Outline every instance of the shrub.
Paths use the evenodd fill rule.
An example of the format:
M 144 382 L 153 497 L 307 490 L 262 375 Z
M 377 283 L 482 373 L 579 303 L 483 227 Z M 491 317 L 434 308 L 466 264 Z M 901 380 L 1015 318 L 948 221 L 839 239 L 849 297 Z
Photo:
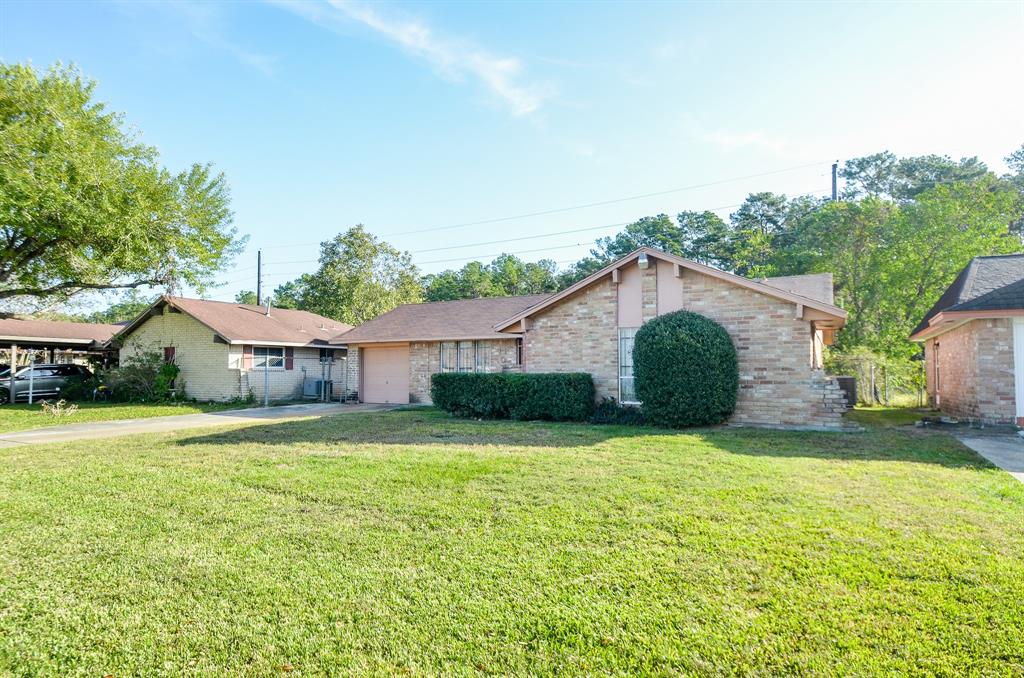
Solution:
M 595 389 L 591 375 L 586 373 L 538 373 L 536 374 L 508 374 L 511 391 L 509 395 L 509 408 L 512 419 L 521 420 L 587 421 L 594 411 Z
M 180 372 L 180 368 L 172 362 L 165 362 L 159 351 L 145 351 L 132 356 L 118 367 L 109 369 L 102 373 L 101 378 L 114 400 L 129 402 L 164 402 L 173 399 L 174 393 L 172 385 Z
M 98 376 L 94 373 L 91 377 L 71 379 L 60 392 L 61 397 L 67 400 L 73 401 L 88 400 L 92 399 L 93 393 L 100 383 Z
M 431 387 L 432 400 L 437 407 L 457 416 L 488 418 L 509 418 L 519 420 L 585 421 L 590 417 L 594 407 L 594 385 L 590 375 L 583 373 L 551 373 L 531 374 L 509 373 L 441 373 L 433 376 Z
M 464 417 L 497 418 L 510 418 L 508 399 L 510 390 L 507 383 L 508 374 L 458 373 L 436 373 L 431 380 L 431 396 L 435 406 L 454 415 Z
M 595 424 L 630 425 L 643 425 L 644 421 L 640 407 L 620 404 L 615 398 L 605 397 L 597 406 L 591 421 Z
M 706 317 L 686 311 L 679 311 L 653 318 L 637 331 L 633 353 L 635 386 L 645 420 L 654 425 L 676 428 L 722 423 L 734 412 L 738 386 L 738 369 L 735 349 L 727 332 L 722 326 Z

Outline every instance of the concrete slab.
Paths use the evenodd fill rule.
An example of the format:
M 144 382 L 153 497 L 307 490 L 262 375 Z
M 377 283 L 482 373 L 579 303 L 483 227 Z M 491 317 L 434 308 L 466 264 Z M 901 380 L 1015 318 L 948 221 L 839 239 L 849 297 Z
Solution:
M 85 423 L 43 428 L 0 434 L 0 447 L 116 437 L 144 433 L 152 433 L 251 422 L 259 420 L 284 420 L 307 417 L 316 417 L 394 409 L 394 405 L 320 403 L 305 404 L 262 408 L 252 408 L 217 412 Z
M 1004 470 L 1020 482 L 1024 483 L 1024 439 L 1016 435 L 998 435 L 976 436 L 963 435 L 965 436 L 957 436 L 962 443 L 995 465 Z

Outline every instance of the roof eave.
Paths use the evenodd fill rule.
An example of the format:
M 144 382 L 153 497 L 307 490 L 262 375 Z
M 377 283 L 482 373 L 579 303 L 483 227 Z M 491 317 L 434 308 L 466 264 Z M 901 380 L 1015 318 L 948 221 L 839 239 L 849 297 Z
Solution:
M 90 345 L 95 344 L 103 344 L 104 340 L 73 338 L 45 337 L 39 337 L 23 335 L 4 335 L 0 337 L 0 341 L 6 344 L 31 343 L 53 343 Z
M 918 342 L 947 332 L 971 320 L 1005 318 L 1024 317 L 1024 308 L 1016 309 L 966 310 L 948 310 L 940 312 L 932 317 L 929 321 L 928 326 L 912 334 L 908 339 Z
M 331 344 L 333 346 L 354 346 L 370 344 L 389 344 L 419 342 L 475 341 L 494 340 L 504 340 L 513 339 L 514 337 L 506 336 L 484 335 L 477 334 L 473 335 L 456 335 L 440 337 L 424 337 L 365 339 L 346 339 L 343 343 Z

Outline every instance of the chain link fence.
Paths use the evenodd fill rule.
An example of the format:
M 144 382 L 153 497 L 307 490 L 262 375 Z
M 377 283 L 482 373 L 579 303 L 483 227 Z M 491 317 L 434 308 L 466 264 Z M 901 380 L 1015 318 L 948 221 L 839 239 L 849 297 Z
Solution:
M 853 376 L 856 381 L 857 405 L 880 405 L 900 407 L 923 407 L 927 403 L 924 366 L 924 361 L 894 358 L 862 349 L 857 349 L 848 353 L 840 354 L 831 353 L 826 357 L 825 366 L 829 374 L 840 376 Z

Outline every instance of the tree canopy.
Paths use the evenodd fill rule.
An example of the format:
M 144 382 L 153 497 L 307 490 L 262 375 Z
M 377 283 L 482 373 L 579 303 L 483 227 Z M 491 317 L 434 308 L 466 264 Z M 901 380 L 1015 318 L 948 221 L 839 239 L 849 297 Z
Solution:
M 768 192 L 752 193 L 727 221 L 710 212 L 680 212 L 674 220 L 665 214 L 640 218 L 614 236 L 598 239 L 590 253 L 559 276 L 562 286 L 571 284 L 640 246 L 649 246 L 752 278 L 832 271 L 838 303 L 849 311 L 848 326 L 839 335 L 839 351 L 860 345 L 895 357 L 908 357 L 920 349 L 907 340 L 911 330 L 972 257 L 1021 251 L 1024 231 L 1024 145 L 1005 159 L 1011 172 L 999 178 L 975 157 L 956 160 L 938 154 L 903 159 L 886 152 L 847 161 L 840 172 L 847 186 L 836 202 L 808 195 L 792 198 Z
M 427 301 L 437 301 L 502 296 L 528 295 L 556 291 L 559 287 L 556 275 L 557 265 L 552 260 L 543 260 L 536 262 L 525 262 L 512 254 L 503 254 L 487 265 L 472 261 L 459 270 L 447 270 L 440 273 L 424 276 L 423 281 Z
M 154 286 L 175 289 L 188 285 L 202 292 L 241 245 L 233 228 L 228 188 L 224 176 L 199 163 L 176 174 L 161 166 L 156 149 L 142 143 L 126 128 L 122 117 L 94 99 L 95 83 L 84 78 L 77 69 L 57 66 L 40 75 L 29 65 L 0 63 L 0 305 L 0 317 L 28 301 L 40 305 L 64 301 L 82 291 Z
M 281 307 L 305 310 L 354 325 L 360 324 L 405 303 L 415 303 L 423 300 L 418 269 L 413 265 L 409 254 L 398 250 L 370 233 L 360 224 L 322 243 L 318 270 L 278 287 L 275 291 L 272 303 Z

